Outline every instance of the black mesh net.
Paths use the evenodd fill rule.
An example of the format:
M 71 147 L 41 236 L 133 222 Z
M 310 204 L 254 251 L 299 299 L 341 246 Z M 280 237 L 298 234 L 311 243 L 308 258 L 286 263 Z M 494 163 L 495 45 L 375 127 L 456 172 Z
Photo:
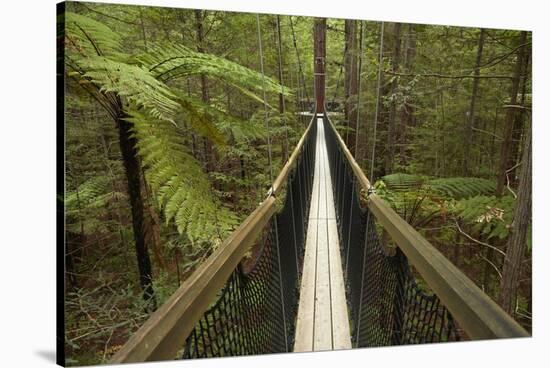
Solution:
M 456 326 L 450 314 L 437 297 L 426 287 L 420 285 L 419 275 L 414 275 L 405 255 L 398 249 L 386 247 L 382 230 L 369 210 L 361 206 L 358 189 L 353 172 L 339 145 L 334 131 L 330 126 L 330 122 L 325 119 L 325 132 L 334 189 L 336 210 L 346 284 L 348 304 L 352 326 L 352 342 L 354 347 L 366 347 L 411 344 L 432 342 L 455 341 L 459 339 Z
M 295 168 L 289 177 L 286 188 L 286 194 L 283 207 L 269 222 L 257 243 L 252 249 L 252 256 L 241 264 L 234 270 L 226 284 L 219 293 L 217 299 L 198 322 L 186 341 L 183 352 L 183 359 L 194 358 L 231 356 L 284 352 L 290 351 L 294 340 L 300 276 L 313 178 L 316 127 L 314 123 L 308 134 Z

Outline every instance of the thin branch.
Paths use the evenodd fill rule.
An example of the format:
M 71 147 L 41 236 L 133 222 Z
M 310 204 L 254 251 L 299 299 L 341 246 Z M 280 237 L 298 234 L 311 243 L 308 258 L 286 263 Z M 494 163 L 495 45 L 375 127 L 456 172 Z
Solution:
M 531 107 L 530 106 L 516 105 L 512 105 L 506 104 L 508 105 L 503 105 L 503 108 L 513 108 L 522 110 L 526 110 L 531 111 Z
M 476 131 L 487 134 L 494 137 L 499 140 L 502 141 L 504 140 L 504 138 L 493 133 L 488 131 L 473 127 L 472 129 L 475 131 Z
M 484 79 L 513 79 L 513 76 L 503 75 L 450 75 L 435 73 L 402 73 L 394 72 L 390 70 L 384 70 L 385 74 L 397 76 L 418 77 L 432 77 L 436 78 L 459 79 L 463 79 L 470 78 L 475 79 L 479 78 Z
M 138 26 L 138 24 L 127 20 L 121 19 L 112 15 L 101 12 L 90 7 L 84 3 L 79 3 L 79 5 L 85 8 L 90 11 L 106 17 L 111 18 L 117 21 L 131 25 Z
M 506 253 L 501 250 L 500 249 L 489 244 L 476 239 L 472 237 L 468 234 L 462 230 L 458 222 L 455 218 L 455 223 L 457 228 L 461 234 L 462 234 L 472 241 L 480 245 L 488 247 L 496 251 L 505 257 L 506 255 Z
M 517 198 L 517 197 L 516 193 L 512 190 L 510 186 L 509 173 L 516 168 L 521 165 L 521 162 L 520 162 L 509 169 L 505 171 L 507 183 L 507 188 L 511 193 L 514 197 L 516 200 Z
M 495 270 L 499 277 L 500 278 L 502 278 L 502 274 L 496 265 L 491 261 L 481 254 L 478 254 L 478 256 L 492 266 L 494 270 Z

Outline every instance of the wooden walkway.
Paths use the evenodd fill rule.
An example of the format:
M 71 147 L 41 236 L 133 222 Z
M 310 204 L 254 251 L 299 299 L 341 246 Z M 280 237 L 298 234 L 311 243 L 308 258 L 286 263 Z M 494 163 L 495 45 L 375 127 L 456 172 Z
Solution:
M 323 120 L 319 118 L 317 122 L 317 137 L 314 179 L 304 260 L 303 272 L 301 284 L 294 350 L 296 352 L 347 349 L 351 348 L 350 332 L 337 228 L 331 178 L 324 132 Z

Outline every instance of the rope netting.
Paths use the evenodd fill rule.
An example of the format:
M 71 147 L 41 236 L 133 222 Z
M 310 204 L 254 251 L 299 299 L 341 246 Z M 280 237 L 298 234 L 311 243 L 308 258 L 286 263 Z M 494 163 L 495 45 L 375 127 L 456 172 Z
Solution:
M 291 351 L 295 333 L 300 273 L 305 245 L 305 238 L 313 178 L 316 129 L 316 125 L 312 124 L 294 168 L 287 181 L 285 199 L 282 208 L 268 223 L 256 244 L 251 250 L 251 256 L 243 261 L 233 272 L 226 284 L 219 293 L 217 299 L 203 315 L 187 339 L 183 352 L 183 359 L 195 358 L 248 355 Z
M 352 327 L 352 340 L 354 347 L 367 347 L 451 341 L 459 340 L 458 330 L 449 312 L 441 303 L 439 299 L 412 270 L 405 255 L 397 248 L 385 246 L 389 241 L 372 213 L 361 205 L 359 189 L 353 172 L 339 144 L 329 121 L 324 119 L 326 140 L 332 176 L 339 233 L 346 284 L 346 289 Z

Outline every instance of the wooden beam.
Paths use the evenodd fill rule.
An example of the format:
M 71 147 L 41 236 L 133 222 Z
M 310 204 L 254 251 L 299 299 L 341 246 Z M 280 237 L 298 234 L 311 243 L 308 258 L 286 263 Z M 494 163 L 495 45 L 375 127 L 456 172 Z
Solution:
M 216 250 L 179 288 L 158 310 L 154 312 L 138 331 L 132 335 L 126 344 L 114 355 L 108 364 L 114 364 L 174 359 L 178 351 L 182 349 L 186 339 L 215 298 L 218 291 L 222 288 L 249 248 L 261 233 L 272 216 L 275 212 L 275 198 L 271 195 L 253 212 L 244 221 Z
M 421 275 L 471 339 L 479 339 L 525 337 L 530 335 L 523 328 L 464 274 L 419 233 L 396 213 L 386 202 L 376 195 L 371 193 L 368 202 L 369 208 L 383 227 L 407 257 L 409 261 Z
M 407 257 L 409 261 L 421 275 L 471 339 L 509 338 L 531 336 L 525 330 L 496 303 L 489 297 L 418 232 L 404 220 L 376 194 L 372 193 L 368 197 L 368 207 L 383 227 Z M 371 184 L 352 156 L 327 115 L 326 119 L 336 135 L 338 142 L 355 174 L 361 188 L 367 192 L 371 189 Z

